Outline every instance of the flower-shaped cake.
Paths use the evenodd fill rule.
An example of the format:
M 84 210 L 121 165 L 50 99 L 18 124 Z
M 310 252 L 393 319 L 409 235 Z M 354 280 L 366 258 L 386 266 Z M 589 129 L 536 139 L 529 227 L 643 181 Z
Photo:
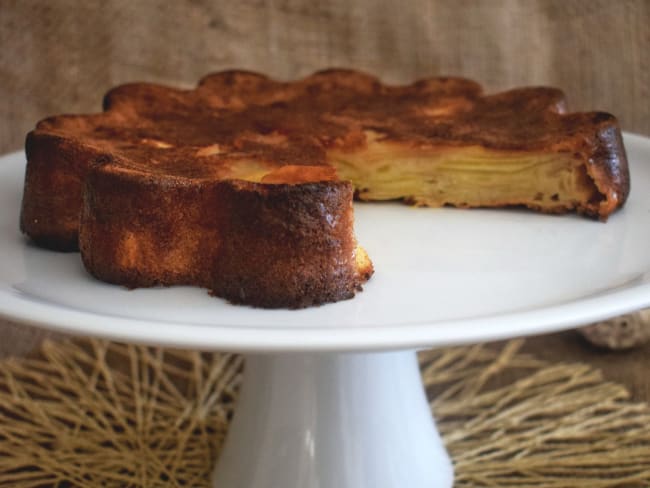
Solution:
M 459 78 L 430 78 L 405 86 L 386 86 L 374 77 L 354 71 L 326 70 L 295 82 L 278 82 L 256 73 L 232 71 L 208 75 L 192 91 L 141 83 L 118 86 L 106 95 L 102 114 L 62 115 L 42 120 L 26 139 L 28 161 L 20 228 L 40 246 L 61 250 L 81 250 L 84 265 L 96 278 L 130 287 L 183 284 L 203 286 L 233 302 L 266 307 L 302 307 L 351 297 L 372 274 L 372 264 L 353 236 L 352 196 L 365 200 L 401 199 L 417 205 L 479 207 L 523 206 L 548 213 L 576 212 L 604 220 L 624 203 L 630 188 L 627 163 L 616 118 L 603 112 L 567 114 L 563 92 L 552 88 L 522 88 L 486 97 L 477 83 Z

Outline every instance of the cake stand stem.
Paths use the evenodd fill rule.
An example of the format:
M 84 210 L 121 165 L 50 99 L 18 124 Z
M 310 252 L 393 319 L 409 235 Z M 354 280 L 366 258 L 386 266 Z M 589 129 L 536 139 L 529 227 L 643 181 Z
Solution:
M 242 389 L 232 424 L 214 475 L 214 487 L 223 488 L 450 488 L 453 481 L 452 465 L 437 431 L 423 388 L 415 351 L 402 352 L 356 353 L 289 353 L 247 356 Z

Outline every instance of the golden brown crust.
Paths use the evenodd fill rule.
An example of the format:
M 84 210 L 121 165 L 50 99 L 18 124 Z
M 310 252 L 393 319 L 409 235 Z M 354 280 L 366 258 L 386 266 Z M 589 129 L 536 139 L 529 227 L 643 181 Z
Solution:
M 485 97 L 479 84 L 460 78 L 431 78 L 405 86 L 386 86 L 370 75 L 348 70 L 327 70 L 294 82 L 277 82 L 255 72 L 229 71 L 205 76 L 193 91 L 142 83 L 124 85 L 111 90 L 104 98 L 104 113 L 89 115 L 65 115 L 45 119 L 27 136 L 26 147 L 28 161 L 20 229 L 42 246 L 64 250 L 76 250 L 79 217 L 84 195 L 80 234 L 81 253 L 89 271 L 104 280 L 131 286 L 189 283 L 205 286 L 233 301 L 264 306 L 302 306 L 350 297 L 371 271 L 355 269 L 350 184 L 339 181 L 327 158 L 329 153 L 364 153 L 370 133 L 396 146 L 426 151 L 471 147 L 500 151 L 570 155 L 585 166 L 585 175 L 596 190 L 592 198 L 571 206 L 539 207 L 541 211 L 561 213 L 572 210 L 604 220 L 625 202 L 629 191 L 629 176 L 618 124 L 612 115 L 601 113 L 567 114 L 563 92 L 550 88 L 523 88 Z
M 185 284 L 198 285 L 211 289 L 214 294 L 234 302 L 272 308 L 281 307 L 298 308 L 352 297 L 373 271 L 371 267 L 360 273 L 354 261 L 356 244 L 352 232 L 352 187 L 348 182 L 266 185 L 241 181 L 186 180 L 173 177 L 143 179 L 138 175 L 125 171 L 113 159 L 104 159 L 92 165 L 88 173 L 81 218 L 79 242 L 85 267 L 100 280 L 132 287 Z

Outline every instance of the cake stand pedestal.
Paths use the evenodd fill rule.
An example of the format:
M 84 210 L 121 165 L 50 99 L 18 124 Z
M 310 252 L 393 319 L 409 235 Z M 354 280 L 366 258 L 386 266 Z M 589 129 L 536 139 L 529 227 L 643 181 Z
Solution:
M 275 488 L 279 487 L 324 488 L 450 488 L 453 482 L 452 466 L 435 426 L 423 388 L 415 351 L 367 353 L 298 353 L 246 356 L 243 384 L 232 424 L 215 472 L 214 488 Z
M 414 350 L 424 347 L 438 347 L 556 331 L 650 306 L 650 164 L 650 139 L 624 135 L 634 188 L 626 205 L 605 224 L 574 216 L 547 216 L 529 212 L 409 208 L 399 204 L 356 205 L 356 234 L 374 261 L 377 272 L 355 299 L 303 310 L 264 310 L 229 305 L 196 288 L 144 289 L 130 291 L 93 280 L 83 269 L 78 255 L 49 252 L 29 245 L 17 230 L 26 161 L 20 152 L 0 158 L 0 316 L 73 334 L 172 347 L 247 353 L 242 392 L 222 455 L 215 470 L 215 488 L 446 488 L 452 485 L 452 467 L 437 432 L 422 388 Z

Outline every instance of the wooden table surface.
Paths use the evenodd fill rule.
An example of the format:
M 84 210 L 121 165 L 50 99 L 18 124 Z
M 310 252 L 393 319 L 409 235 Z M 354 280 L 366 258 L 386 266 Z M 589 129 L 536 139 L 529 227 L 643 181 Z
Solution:
M 132 81 L 153 81 L 189 86 L 207 72 L 228 68 L 243 68 L 261 71 L 282 79 L 291 79 L 331 65 L 369 70 L 390 82 L 407 82 L 420 77 L 444 74 L 475 78 L 491 92 L 521 85 L 555 85 L 566 91 L 572 110 L 606 110 L 618 116 L 624 130 L 650 135 L 650 3 L 646 0 L 527 0 L 414 0 L 406 3 L 389 0 L 304 0 L 216 2 L 208 0 L 187 0 L 179 2 L 114 0 L 87 2 L 71 0 L 2 0 L 0 12 L 0 153 L 22 148 L 25 135 L 41 117 L 62 112 L 85 112 L 98 110 L 103 92 L 116 84 Z M 650 402 L 650 346 L 625 353 L 605 353 L 586 344 L 574 331 L 528 339 L 525 349 L 551 361 L 583 361 L 602 369 L 606 377 L 627 385 L 636 399 Z M 0 356 L 23 354 L 38 344 L 44 335 L 43 331 L 0 321 Z

